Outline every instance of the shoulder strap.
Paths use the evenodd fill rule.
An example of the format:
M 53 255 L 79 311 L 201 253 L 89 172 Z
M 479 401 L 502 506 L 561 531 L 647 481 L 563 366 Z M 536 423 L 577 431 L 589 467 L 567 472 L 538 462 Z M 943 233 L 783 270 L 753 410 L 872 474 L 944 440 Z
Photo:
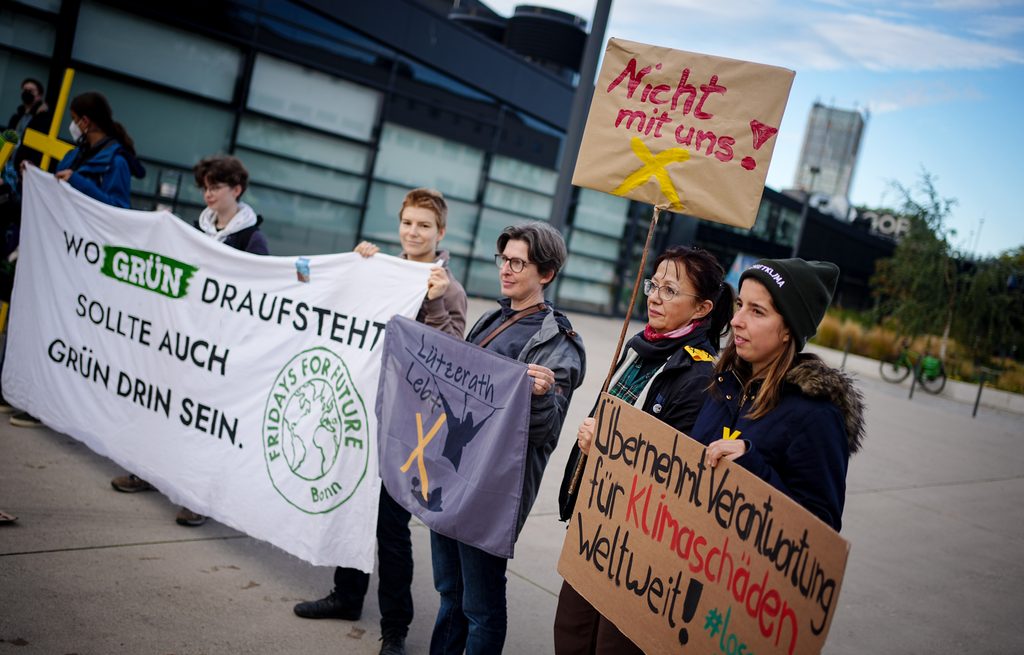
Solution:
M 484 347 L 503 331 L 521 319 L 546 309 L 545 303 L 538 303 L 538 304 L 527 308 L 518 312 L 509 319 L 500 325 L 482 340 L 478 345 Z

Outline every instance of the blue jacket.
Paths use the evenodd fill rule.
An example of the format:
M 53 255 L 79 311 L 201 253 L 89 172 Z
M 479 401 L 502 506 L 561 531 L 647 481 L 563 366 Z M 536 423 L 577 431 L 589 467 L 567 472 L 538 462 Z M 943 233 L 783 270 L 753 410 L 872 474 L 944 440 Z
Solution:
M 543 395 L 532 395 L 523 490 L 517 525 L 517 534 L 521 530 L 537 496 L 542 476 L 552 452 L 555 448 L 573 392 L 582 382 L 585 372 L 585 353 L 581 337 L 573 330 L 567 317 L 552 308 L 545 313 L 541 326 L 518 353 L 499 353 L 526 363 L 533 363 L 552 369 L 555 377 L 555 388 Z M 498 327 L 501 310 L 497 309 L 484 314 L 471 329 L 465 340 L 473 342 L 484 331 L 489 332 Z
M 145 175 L 145 169 L 135 156 L 114 139 L 108 139 L 100 142 L 95 148 L 75 148 L 66 155 L 57 166 L 57 171 L 71 169 L 75 173 L 68 179 L 71 186 L 94 199 L 109 205 L 125 208 L 130 207 L 131 176 L 142 179 Z
M 781 491 L 836 530 L 840 530 L 845 497 L 845 485 L 849 456 L 859 449 L 864 433 L 862 396 L 845 373 L 828 366 L 814 355 L 801 355 L 786 377 L 780 402 L 770 413 L 754 421 L 747 417 L 759 385 L 753 382 L 746 396 L 742 385 L 733 371 L 717 374 L 690 436 L 706 446 L 729 432 L 746 441 L 747 452 L 735 461 Z

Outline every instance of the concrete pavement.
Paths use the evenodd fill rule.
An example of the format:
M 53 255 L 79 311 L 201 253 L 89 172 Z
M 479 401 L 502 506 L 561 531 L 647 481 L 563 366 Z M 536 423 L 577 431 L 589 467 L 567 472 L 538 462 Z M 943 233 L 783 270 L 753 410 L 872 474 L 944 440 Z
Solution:
M 176 507 L 158 493 L 120 494 L 110 488 L 109 479 L 123 471 L 75 440 L 47 429 L 15 428 L 0 420 L 0 508 L 20 516 L 16 525 L 0 526 L 0 654 L 208 654 L 233 653 L 374 654 L 380 648 L 375 575 L 361 621 L 309 621 L 292 615 L 293 603 L 322 596 L 331 588 L 331 568 L 311 566 L 275 548 L 213 522 L 190 530 L 173 522 Z M 1024 520 L 1024 415 L 985 406 L 973 420 L 970 402 L 918 394 L 908 402 L 906 385 L 890 385 L 877 379 L 877 363 L 851 356 L 846 367 L 858 376 L 868 404 L 865 450 L 851 461 L 843 535 L 852 542 L 852 552 L 826 653 L 1024 653 L 1024 639 L 1016 623 L 1024 609 Z M 555 569 L 565 529 L 554 517 L 558 483 L 578 422 L 586 415 L 603 381 L 619 332 L 620 321 L 574 314 L 573 323 L 584 338 L 590 359 L 587 379 L 573 401 L 562 440 L 549 467 L 538 502 L 522 534 L 508 572 L 509 630 L 506 653 L 551 653 L 551 624 L 561 580 Z M 409 653 L 426 653 L 437 601 L 432 586 L 427 529 L 413 521 L 416 615 L 408 641 Z M 476 317 L 491 303 L 471 300 L 469 315 Z M 843 353 L 820 351 L 834 365 Z

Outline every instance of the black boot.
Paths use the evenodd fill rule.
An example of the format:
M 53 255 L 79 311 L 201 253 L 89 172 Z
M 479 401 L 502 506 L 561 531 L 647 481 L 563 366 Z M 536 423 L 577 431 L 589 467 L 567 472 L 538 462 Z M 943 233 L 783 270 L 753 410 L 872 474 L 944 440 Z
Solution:
M 294 607 L 295 614 L 301 617 L 314 619 L 333 618 L 355 621 L 361 617 L 361 607 L 355 607 L 343 603 L 333 592 L 326 597 L 318 600 L 297 603 Z

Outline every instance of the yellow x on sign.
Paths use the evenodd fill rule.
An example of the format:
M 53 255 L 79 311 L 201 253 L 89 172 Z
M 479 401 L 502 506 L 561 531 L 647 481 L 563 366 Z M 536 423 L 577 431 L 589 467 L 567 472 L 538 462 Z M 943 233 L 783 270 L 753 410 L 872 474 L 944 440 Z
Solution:
M 426 446 L 434 437 L 440 428 L 446 421 L 446 413 L 442 413 L 428 433 L 424 437 L 423 428 L 422 415 L 418 412 L 416 413 L 417 435 L 417 446 L 412 452 L 404 465 L 399 469 L 403 473 L 408 471 L 413 461 L 417 461 L 418 470 L 421 477 L 421 494 L 426 501 L 428 498 L 428 476 L 424 460 L 424 450 Z
M 662 193 L 669 201 L 668 210 L 682 211 L 683 207 L 678 194 L 666 169 L 669 164 L 685 162 L 691 157 L 689 151 L 681 148 L 669 148 L 655 155 L 651 152 L 639 137 L 633 137 L 630 142 L 631 148 L 635 155 L 643 162 L 643 166 L 629 175 L 612 193 L 618 195 L 624 195 L 646 183 L 652 177 L 656 178 Z

